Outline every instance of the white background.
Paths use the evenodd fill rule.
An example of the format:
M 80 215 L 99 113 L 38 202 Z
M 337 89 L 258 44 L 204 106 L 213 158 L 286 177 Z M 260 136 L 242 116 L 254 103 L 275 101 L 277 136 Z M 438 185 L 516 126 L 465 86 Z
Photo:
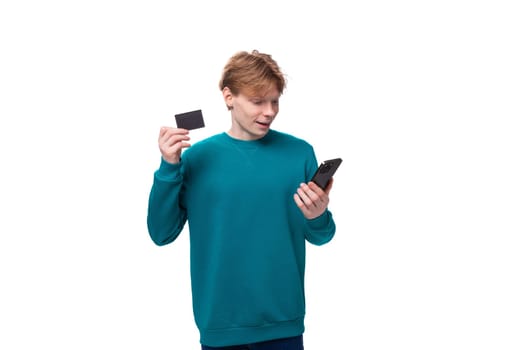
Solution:
M 198 336 L 191 311 L 187 231 L 170 246 L 156 247 L 146 231 L 147 201 L 154 171 L 160 160 L 156 142 L 160 125 L 174 125 L 174 113 L 202 108 L 207 127 L 192 133 L 193 141 L 227 129 L 230 123 L 217 85 L 223 65 L 235 51 L 256 49 L 273 55 L 287 75 L 289 81 L 274 128 L 307 139 L 316 149 L 318 160 L 339 156 L 345 159 L 336 177 L 330 204 L 338 229 L 333 241 L 322 247 L 308 246 L 305 349 L 525 349 L 525 172 L 524 109 L 525 85 L 525 13 L 516 1 L 361 1 L 357 2 L 215 1 L 3 1 L 0 7 L 0 177 L 0 349 L 198 349 Z

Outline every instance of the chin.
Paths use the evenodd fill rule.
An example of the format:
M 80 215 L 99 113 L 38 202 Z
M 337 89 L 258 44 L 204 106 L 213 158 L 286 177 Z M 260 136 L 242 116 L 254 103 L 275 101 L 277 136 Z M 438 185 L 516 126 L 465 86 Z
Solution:
M 251 136 L 254 140 L 262 138 L 268 133 L 268 130 L 264 131 L 260 131 L 259 129 L 259 131 L 249 133 L 253 136 Z
M 271 129 L 268 129 L 264 130 L 260 130 L 257 134 L 261 136 L 262 137 L 266 135 L 269 131 Z

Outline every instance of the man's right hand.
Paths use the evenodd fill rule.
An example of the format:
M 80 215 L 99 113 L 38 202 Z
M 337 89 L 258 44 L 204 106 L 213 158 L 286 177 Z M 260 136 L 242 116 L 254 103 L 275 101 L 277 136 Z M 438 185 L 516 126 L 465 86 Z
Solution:
M 158 142 L 160 151 L 164 160 L 169 163 L 176 164 L 180 162 L 181 153 L 183 148 L 186 148 L 192 146 L 188 142 L 190 139 L 189 135 L 189 131 L 185 129 L 169 127 L 161 127 Z

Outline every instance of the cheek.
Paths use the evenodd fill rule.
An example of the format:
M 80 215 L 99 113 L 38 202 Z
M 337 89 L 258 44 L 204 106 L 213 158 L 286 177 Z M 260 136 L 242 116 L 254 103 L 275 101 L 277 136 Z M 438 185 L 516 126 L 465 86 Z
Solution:
M 245 122 L 250 121 L 257 117 L 256 111 L 255 113 L 253 109 L 253 108 L 250 107 L 242 104 L 239 104 L 234 106 L 234 110 L 236 117 L 236 119 L 240 122 Z
M 244 105 L 242 108 L 243 115 L 247 118 L 252 119 L 252 118 L 256 118 L 260 113 L 260 109 L 258 106 L 252 105 Z

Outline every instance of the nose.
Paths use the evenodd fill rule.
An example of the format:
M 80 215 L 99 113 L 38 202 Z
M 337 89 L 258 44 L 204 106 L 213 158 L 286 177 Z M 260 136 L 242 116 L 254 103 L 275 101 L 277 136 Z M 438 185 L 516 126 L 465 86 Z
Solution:
M 278 111 L 278 107 L 274 104 L 270 102 L 266 103 L 265 103 L 264 109 L 263 112 L 264 116 L 272 118 L 276 115 Z

